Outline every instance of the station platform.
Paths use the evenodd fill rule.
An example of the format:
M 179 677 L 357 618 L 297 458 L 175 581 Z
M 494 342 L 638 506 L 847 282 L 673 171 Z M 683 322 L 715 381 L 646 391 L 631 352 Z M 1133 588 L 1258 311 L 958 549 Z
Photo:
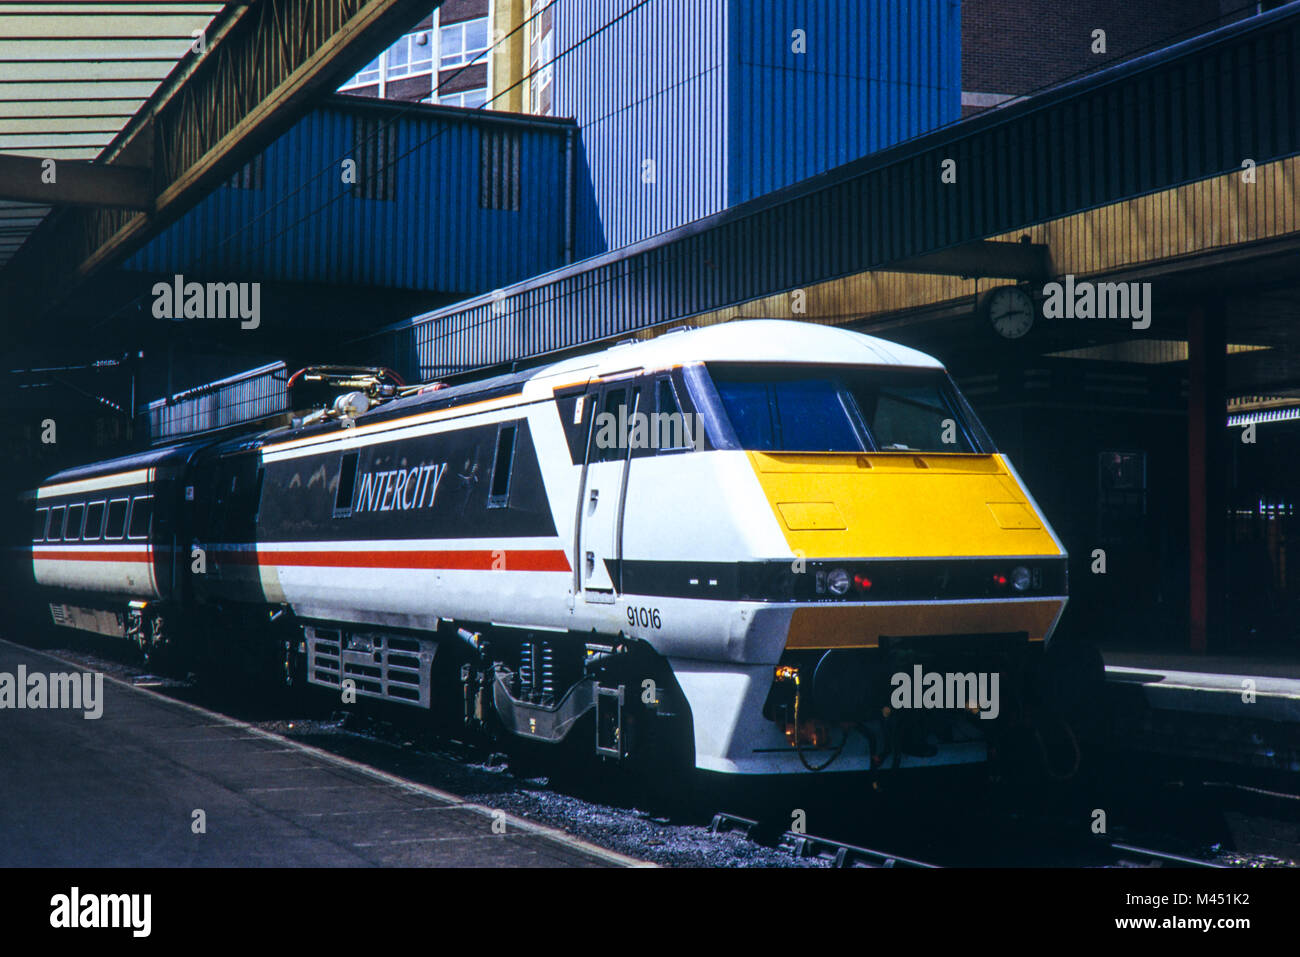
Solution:
M 409 866 L 450 867 L 566 867 L 633 866 L 642 863 L 569 835 L 398 777 L 107 676 L 103 678 L 100 718 L 86 718 L 84 710 L 17 708 L 0 696 L 0 867 L 116 867 L 227 866 L 326 867 Z M 71 673 L 75 667 L 51 656 L 0 640 L 0 676 Z M 194 833 L 195 812 L 202 810 L 205 833 Z
M 1296 660 L 1109 650 L 1102 652 L 1106 668 L 1108 717 L 1112 735 L 1125 740 L 1125 747 L 1198 757 L 1277 770 L 1300 772 L 1300 655 Z

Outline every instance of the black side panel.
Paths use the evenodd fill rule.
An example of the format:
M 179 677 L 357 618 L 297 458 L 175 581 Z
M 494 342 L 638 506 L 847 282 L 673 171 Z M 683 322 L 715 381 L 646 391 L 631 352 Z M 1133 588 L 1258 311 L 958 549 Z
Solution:
M 527 419 L 520 418 L 518 424 L 508 498 L 503 506 L 488 508 L 489 489 L 498 435 L 496 423 L 431 435 L 350 448 L 340 442 L 319 453 L 266 465 L 257 538 L 265 542 L 436 539 L 440 538 L 551 537 L 556 532 Z M 340 479 L 353 483 L 351 498 L 338 496 Z M 355 468 L 344 458 L 356 454 Z

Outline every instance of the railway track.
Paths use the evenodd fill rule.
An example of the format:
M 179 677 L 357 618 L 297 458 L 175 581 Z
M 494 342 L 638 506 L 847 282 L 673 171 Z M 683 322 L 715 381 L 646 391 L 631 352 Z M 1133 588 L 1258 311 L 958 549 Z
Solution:
M 814 835 L 787 830 L 780 834 L 775 844 L 789 851 L 796 858 L 822 858 L 832 861 L 834 867 L 920 868 L 933 869 L 941 866 L 888 852 L 846 843 Z M 762 830 L 760 821 L 725 812 L 718 812 L 713 817 L 709 830 L 715 834 L 737 830 L 752 839 Z
M 761 812 L 754 817 L 719 810 L 705 828 L 650 818 L 637 826 L 645 832 L 644 845 L 633 836 L 620 845 L 623 851 L 658 860 L 663 844 L 694 846 L 690 859 L 670 860 L 674 864 L 726 866 L 730 861 L 717 835 L 735 832 L 758 856 L 735 858 L 766 866 L 779 865 L 782 859 L 814 866 L 923 869 L 969 866 L 1060 866 L 1138 868 L 1222 868 L 1226 865 L 1127 842 L 1100 838 L 1080 843 L 1071 840 L 1041 844 L 1056 856 L 1045 858 L 1032 850 L 1027 856 L 1008 844 L 1038 847 L 1042 841 L 1016 838 L 1020 828 L 983 840 L 953 836 L 959 842 L 967 841 L 954 859 L 934 849 L 948 846 L 942 840 L 919 858 L 880 847 L 869 833 L 839 832 L 840 840 L 830 836 L 840 828 L 815 834 L 799 833 Z M 327 747 L 398 774 L 412 774 L 408 758 L 438 762 L 438 774 L 453 777 L 452 788 L 479 794 L 479 800 L 506 801 L 505 792 L 514 792 L 511 807 L 564 827 L 572 814 L 592 824 L 586 835 L 596 842 L 622 832 L 628 820 L 637 815 L 634 806 L 602 794 L 568 793 L 562 783 L 557 792 L 526 779 L 506 786 L 514 772 L 502 777 L 502 762 L 487 759 L 442 740 L 436 748 L 406 727 L 399 727 L 377 716 L 324 709 L 313 719 L 296 712 L 241 707 L 239 702 L 190 694 L 188 682 L 160 678 L 137 666 L 120 664 L 113 670 L 128 683 L 185 699 L 194 699 L 225 714 L 241 716 L 281 733 L 304 734 L 317 746 Z M 95 670 L 109 665 L 105 659 L 87 658 L 82 650 L 60 649 L 77 660 L 67 662 Z M 1286 797 L 1288 805 L 1296 803 L 1292 796 L 1248 788 L 1273 798 Z M 1224 791 L 1240 788 L 1214 781 Z M 325 738 L 343 733 L 337 745 Z M 496 770 L 480 771 L 479 764 L 491 765 Z
M 1116 866 L 1143 867 L 1179 867 L 1225 869 L 1223 865 L 1216 863 L 1119 842 L 1109 842 L 1108 847 L 1116 856 Z M 1130 860 L 1134 857 L 1152 862 L 1145 864 L 1135 863 Z
M 760 821 L 727 812 L 718 812 L 713 817 L 710 828 L 711 833 L 739 832 L 748 838 L 782 848 L 796 858 L 819 858 L 829 861 L 835 867 L 913 868 L 938 869 L 945 865 L 923 861 L 892 852 L 852 844 L 821 836 L 787 830 L 774 837 L 763 834 L 763 825 Z M 1224 865 L 1159 850 L 1121 842 L 1103 842 L 1096 847 L 1112 858 L 1114 867 L 1175 867 L 1223 869 Z

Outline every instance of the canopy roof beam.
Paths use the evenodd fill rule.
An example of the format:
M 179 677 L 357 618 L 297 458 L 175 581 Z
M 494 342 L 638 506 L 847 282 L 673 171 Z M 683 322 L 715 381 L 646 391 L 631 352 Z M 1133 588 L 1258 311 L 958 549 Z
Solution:
M 65 208 L 48 217 L 0 273 L 0 318 L 40 315 L 54 308 L 91 275 L 126 258 L 173 221 L 293 123 L 318 94 L 327 93 L 379 53 L 397 34 L 441 3 L 437 0 L 265 0 L 251 5 L 230 5 L 210 23 L 201 53 L 191 48 L 170 76 L 99 156 L 101 166 L 121 165 L 152 168 L 152 198 L 146 204 L 133 192 L 128 208 L 93 205 Z
M 56 206 L 62 205 L 108 207 L 148 211 L 152 205 L 152 179 L 150 170 L 136 167 L 103 165 L 81 160 L 59 160 L 51 166 L 49 160 L 35 157 L 0 154 L 0 199 L 39 203 Z

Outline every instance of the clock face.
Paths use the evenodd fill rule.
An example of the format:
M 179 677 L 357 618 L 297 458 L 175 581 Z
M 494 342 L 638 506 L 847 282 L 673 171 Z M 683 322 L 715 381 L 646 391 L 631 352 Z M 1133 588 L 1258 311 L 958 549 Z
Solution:
M 1004 286 L 990 291 L 986 304 L 986 313 L 991 324 L 1000 335 L 1008 339 L 1017 339 L 1028 333 L 1034 322 L 1034 308 L 1032 298 L 1018 286 Z

